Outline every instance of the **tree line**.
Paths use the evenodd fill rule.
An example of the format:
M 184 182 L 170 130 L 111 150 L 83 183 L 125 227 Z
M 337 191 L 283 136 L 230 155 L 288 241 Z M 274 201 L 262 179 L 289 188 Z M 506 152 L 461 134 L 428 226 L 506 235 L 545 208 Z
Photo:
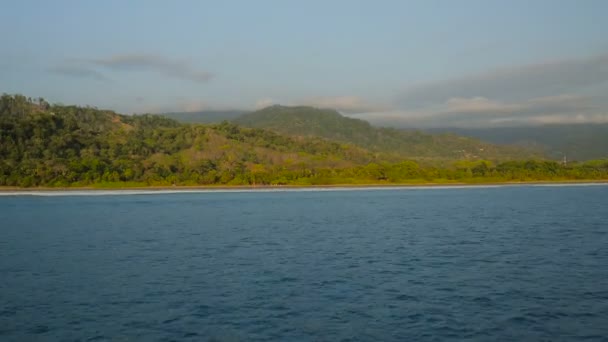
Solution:
M 91 107 L 52 105 L 44 100 L 4 94 L 0 98 L 0 185 L 22 187 L 119 186 L 222 185 L 318 185 L 341 184 L 396 184 L 400 183 L 451 182 L 473 183 L 480 182 L 584 180 L 608 179 L 608 159 L 564 164 L 551 160 L 493 161 L 477 159 L 467 159 L 438 164 L 426 161 L 404 160 L 393 155 L 374 152 L 352 145 L 313 137 L 298 137 L 282 135 L 258 128 L 245 128 L 229 122 L 214 125 L 182 124 L 162 116 L 154 115 L 140 115 L 128 116 Z

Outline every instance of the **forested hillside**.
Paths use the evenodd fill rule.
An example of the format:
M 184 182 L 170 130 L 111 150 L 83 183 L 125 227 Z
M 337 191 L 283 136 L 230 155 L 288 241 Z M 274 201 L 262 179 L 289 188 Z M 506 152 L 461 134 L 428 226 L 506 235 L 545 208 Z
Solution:
M 207 111 L 185 112 L 176 112 L 164 113 L 160 115 L 173 119 L 182 123 L 192 123 L 213 124 L 220 123 L 224 121 L 229 121 L 241 116 L 249 112 L 244 111 L 233 110 L 205 110 Z
M 402 157 L 428 161 L 453 160 L 466 158 L 471 159 L 486 159 L 497 161 L 516 159 L 541 158 L 542 154 L 535 150 L 512 146 L 501 146 L 483 142 L 476 139 L 447 133 L 437 134 L 431 134 L 413 130 L 403 130 L 388 128 L 378 128 L 362 120 L 344 117 L 335 110 L 309 107 L 288 107 L 275 105 L 258 111 L 246 114 L 234 120 L 238 124 L 250 127 L 263 128 L 290 135 L 303 136 L 314 136 L 353 144 L 374 151 L 392 153 Z
M 556 124 L 552 125 L 509 127 L 483 128 L 451 128 L 437 129 L 430 131 L 435 133 L 442 132 L 452 132 L 459 135 L 468 136 L 499 144 L 514 144 L 525 147 L 532 147 L 543 151 L 550 157 L 556 159 L 562 159 L 564 155 L 570 160 L 577 160 L 581 161 L 602 158 L 608 158 L 608 124 Z
M 0 185 L 25 187 L 40 186 L 109 186 L 113 187 L 163 185 L 241 185 L 380 184 L 436 182 L 443 183 L 464 182 L 469 183 L 532 180 L 608 179 L 608 161 L 602 160 L 579 164 L 562 165 L 551 161 L 520 161 L 494 162 L 477 158 L 462 158 L 445 167 L 439 167 L 386 153 L 372 152 L 357 146 L 313 137 L 284 136 L 268 130 L 241 127 L 227 122 L 215 125 L 182 124 L 162 116 L 148 115 L 127 116 L 90 107 L 51 105 L 42 99 L 33 100 L 20 95 L 3 95 L 0 99 Z
M 0 101 L 0 157 L 0 184 L 25 186 L 42 184 L 59 185 L 138 181 L 148 184 L 253 184 L 258 176 L 262 178 L 269 172 L 280 178 L 283 171 L 306 175 L 310 168 L 344 168 L 375 161 L 376 156 L 359 148 L 317 139 L 289 138 L 269 131 L 241 127 L 228 123 L 207 126 L 199 125 L 184 125 L 161 116 L 148 115 L 126 116 L 89 107 L 63 106 L 51 106 L 43 100 L 33 101 L 22 96 L 3 95 Z

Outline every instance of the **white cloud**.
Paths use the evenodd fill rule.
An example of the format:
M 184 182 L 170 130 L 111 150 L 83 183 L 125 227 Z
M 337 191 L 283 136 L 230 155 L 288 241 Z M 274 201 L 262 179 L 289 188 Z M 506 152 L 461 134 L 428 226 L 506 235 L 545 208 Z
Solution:
M 474 98 L 479 97 L 504 101 L 518 101 L 578 91 L 590 87 L 605 85 L 608 81 L 608 53 L 584 59 L 553 61 L 549 61 L 528 65 L 493 70 L 455 79 L 444 80 L 412 86 L 398 96 L 397 102 L 400 107 L 422 107 L 445 101 L 451 98 Z
M 458 97 L 456 98 L 450 98 L 446 103 L 446 112 L 454 112 L 458 113 L 471 112 L 507 112 L 517 110 L 519 106 L 515 104 L 507 104 L 497 101 L 490 100 L 486 98 L 482 97 L 464 98 Z
M 261 109 L 277 104 L 277 102 L 271 98 L 264 98 L 257 100 L 255 104 L 255 109 Z
M 452 98 L 442 103 L 411 110 L 398 109 L 360 114 L 355 117 L 380 125 L 407 127 L 471 127 L 542 124 L 551 123 L 592 123 L 607 122 L 608 112 L 598 102 L 598 98 L 569 94 L 561 94 L 554 96 L 542 97 L 516 102 L 503 102 L 480 97 L 468 98 Z
M 177 107 L 179 111 L 188 112 L 194 112 L 206 110 L 210 109 L 210 107 L 206 102 L 202 101 L 190 100 L 192 101 L 186 101 L 179 103 Z
M 314 107 L 335 109 L 340 112 L 347 113 L 360 113 L 381 110 L 382 108 L 378 106 L 375 106 L 365 102 L 362 98 L 355 96 L 340 96 L 336 97 L 317 97 L 305 99 L 297 102 L 300 105 L 314 106 Z
M 493 70 L 456 79 L 450 79 L 412 86 L 400 94 L 390 110 L 362 113 L 356 117 L 371 121 L 377 124 L 420 127 L 523 125 L 527 124 L 562 123 L 605 122 L 608 111 L 608 103 L 604 95 L 608 90 L 608 53 L 583 59 L 553 61 Z

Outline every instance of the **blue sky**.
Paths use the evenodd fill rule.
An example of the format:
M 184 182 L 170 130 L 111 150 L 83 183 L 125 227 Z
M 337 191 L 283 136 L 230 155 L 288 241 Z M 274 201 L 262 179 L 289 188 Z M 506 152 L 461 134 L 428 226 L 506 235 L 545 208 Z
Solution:
M 344 113 L 379 123 L 404 126 L 525 124 L 552 122 L 608 122 L 605 96 L 608 85 L 608 0 L 546 1 L 537 0 L 421 1 L 127 1 L 36 1 L 22 0 L 3 3 L 0 17 L 0 92 L 46 97 L 50 101 L 110 108 L 124 113 L 219 109 L 252 109 L 275 103 L 290 105 L 302 104 L 336 108 Z

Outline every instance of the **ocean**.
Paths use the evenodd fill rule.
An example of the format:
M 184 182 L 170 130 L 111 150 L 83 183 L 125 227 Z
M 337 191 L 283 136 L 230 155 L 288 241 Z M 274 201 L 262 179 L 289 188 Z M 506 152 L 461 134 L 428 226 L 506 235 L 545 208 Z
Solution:
M 0 194 L 0 341 L 447 341 L 452 340 L 503 341 L 544 340 L 559 341 L 608 340 L 608 185 L 525 186 L 317 189 L 287 189 L 256 191 L 131 191 L 17 192 Z

